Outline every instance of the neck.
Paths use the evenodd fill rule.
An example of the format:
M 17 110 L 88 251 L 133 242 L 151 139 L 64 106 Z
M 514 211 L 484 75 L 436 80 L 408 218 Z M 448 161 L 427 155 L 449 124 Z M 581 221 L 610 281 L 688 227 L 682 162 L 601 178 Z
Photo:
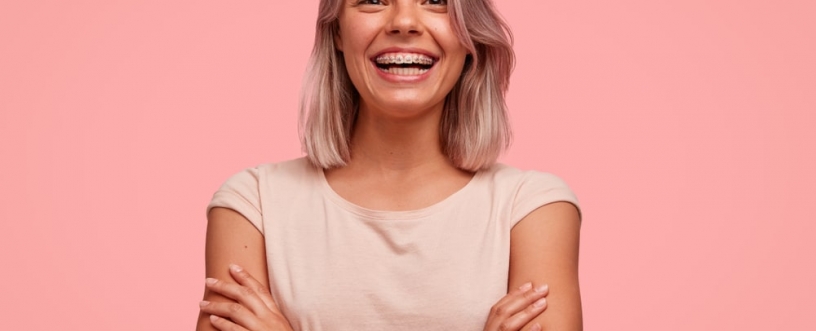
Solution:
M 395 172 L 400 172 L 441 167 L 452 167 L 448 159 L 441 150 L 439 132 L 439 124 L 442 111 L 440 106 L 436 111 L 427 112 L 426 115 L 409 118 L 397 118 L 373 115 L 373 113 L 382 114 L 382 112 L 369 112 L 365 107 L 361 106 L 352 138 L 350 167 L 364 167 L 368 169 Z

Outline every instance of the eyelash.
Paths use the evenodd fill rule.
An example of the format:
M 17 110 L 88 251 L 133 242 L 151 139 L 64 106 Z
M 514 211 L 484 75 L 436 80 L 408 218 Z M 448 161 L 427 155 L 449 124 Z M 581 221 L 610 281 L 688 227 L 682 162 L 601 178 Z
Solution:
M 357 0 L 357 5 L 379 5 L 381 4 L 380 0 L 359 0 L 358 2 Z M 438 1 L 440 3 L 431 3 L 431 5 L 447 5 L 448 0 L 426 0 L 426 2 Z M 377 3 L 372 3 L 375 2 Z

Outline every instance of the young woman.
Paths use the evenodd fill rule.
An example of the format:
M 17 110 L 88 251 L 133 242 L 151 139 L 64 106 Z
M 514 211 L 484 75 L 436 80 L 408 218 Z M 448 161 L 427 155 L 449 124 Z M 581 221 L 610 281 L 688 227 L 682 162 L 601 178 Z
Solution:
M 509 31 L 489 0 L 320 0 L 314 49 L 302 99 L 302 140 L 307 157 L 279 163 L 261 165 L 235 174 L 216 192 L 208 208 L 205 293 L 197 330 L 581 330 L 582 323 L 578 276 L 578 257 L 580 218 L 575 196 L 561 180 L 551 174 L 520 170 L 495 162 L 509 141 L 505 96 L 514 59 Z

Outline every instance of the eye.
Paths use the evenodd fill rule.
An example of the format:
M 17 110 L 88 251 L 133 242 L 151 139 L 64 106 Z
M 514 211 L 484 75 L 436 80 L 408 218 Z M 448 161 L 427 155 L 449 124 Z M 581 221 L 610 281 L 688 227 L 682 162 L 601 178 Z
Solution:
M 357 5 L 380 5 L 382 1 L 378 0 L 359 0 L 358 2 L 357 0 Z
M 428 0 L 427 3 L 433 5 L 447 5 L 448 1 L 446 0 Z

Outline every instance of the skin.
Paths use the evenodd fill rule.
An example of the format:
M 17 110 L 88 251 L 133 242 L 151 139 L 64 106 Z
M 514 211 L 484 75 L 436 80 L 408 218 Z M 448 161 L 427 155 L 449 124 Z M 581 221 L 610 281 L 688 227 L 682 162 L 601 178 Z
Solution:
M 466 185 L 474 174 L 456 168 L 442 152 L 439 143 L 439 123 L 445 97 L 459 78 L 467 52 L 453 32 L 444 1 L 412 0 L 347 1 L 339 17 L 340 31 L 335 40 L 337 48 L 343 52 L 349 75 L 362 99 L 351 142 L 352 154 L 347 166 L 326 171 L 327 181 L 340 196 L 357 205 L 376 210 L 408 210 L 424 208 L 444 199 Z M 520 221 L 511 231 L 511 244 L 508 294 L 497 302 L 490 311 L 485 330 L 581 330 L 581 307 L 577 270 L 580 221 L 577 210 L 572 204 L 560 202 L 540 207 Z M 289 326 L 268 295 L 268 278 L 262 234 L 237 212 L 222 208 L 213 208 L 208 216 L 206 255 L 206 275 L 218 281 L 205 286 L 204 301 L 196 330 L 226 330 L 234 326 L 238 330 L 290 330 Z M 387 47 L 421 48 L 434 54 L 439 59 L 429 78 L 419 83 L 396 83 L 381 79 L 369 59 Z M 229 271 L 231 263 L 243 267 L 241 272 Z M 222 316 L 228 319 L 211 320 L 210 315 Z M 420 183 L 435 183 L 432 187 Z
M 463 47 L 452 29 L 446 6 L 415 0 L 397 1 L 393 0 L 359 4 L 355 1 L 348 1 L 339 18 L 340 31 L 335 40 L 338 49 L 343 52 L 349 75 L 361 98 L 359 112 L 351 142 L 352 156 L 346 167 L 326 171 L 326 177 L 333 189 L 346 199 L 363 207 L 380 210 L 408 210 L 421 208 L 443 199 L 464 186 L 474 174 L 455 168 L 443 153 L 439 144 L 439 124 L 445 98 L 458 80 L 468 51 Z M 395 83 L 382 79 L 369 59 L 388 47 L 418 48 L 434 54 L 438 59 L 428 79 L 418 83 Z M 440 184 L 435 187 L 426 187 L 419 178 Z
M 207 277 L 217 279 L 222 282 L 236 284 L 237 280 L 231 276 L 229 267 L 231 263 L 242 266 L 244 271 L 252 275 L 262 287 L 269 289 L 264 239 L 262 234 L 242 215 L 232 210 L 223 208 L 212 208 L 208 214 L 208 222 L 205 253 L 205 272 Z M 205 287 L 203 300 L 212 303 L 233 303 L 237 301 L 218 293 L 202 282 Z M 196 330 L 201 331 L 218 330 L 211 324 L 209 311 L 203 307 L 198 317 Z
M 511 289 L 520 284 L 530 281 L 534 284 L 548 284 L 551 289 L 547 297 L 548 306 L 546 311 L 527 324 L 526 330 L 535 323 L 539 323 L 545 330 L 583 330 L 578 273 L 580 218 L 577 208 L 572 204 L 565 202 L 557 202 L 543 206 L 532 212 L 520 221 L 511 231 L 509 285 Z

